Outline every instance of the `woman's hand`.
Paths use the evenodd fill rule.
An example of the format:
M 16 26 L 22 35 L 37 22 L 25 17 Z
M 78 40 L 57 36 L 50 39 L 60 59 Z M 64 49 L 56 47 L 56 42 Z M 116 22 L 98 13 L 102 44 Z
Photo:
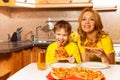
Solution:
M 105 52 L 100 48 L 95 48 L 97 49 L 93 49 L 90 51 L 98 57 L 101 58 L 104 56 L 106 56 Z
M 89 58 L 90 54 L 94 54 L 101 59 L 102 62 L 106 63 L 110 63 L 108 58 L 105 53 L 101 48 L 95 48 L 91 49 L 86 49 L 86 53 Z
M 85 50 L 87 54 L 87 55 L 94 54 L 98 57 L 101 58 L 101 57 L 106 55 L 104 51 L 100 48 L 93 48 L 89 49 L 91 48 L 86 48 Z

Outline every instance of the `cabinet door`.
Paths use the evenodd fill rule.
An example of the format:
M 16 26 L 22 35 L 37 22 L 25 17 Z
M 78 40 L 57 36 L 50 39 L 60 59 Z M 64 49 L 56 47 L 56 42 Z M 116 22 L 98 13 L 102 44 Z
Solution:
M 37 62 L 37 53 L 39 49 L 38 47 L 34 47 L 32 50 L 31 57 L 31 61 L 33 62 Z
M 23 67 L 31 63 L 31 49 L 27 49 L 23 50 L 23 54 L 22 52 L 23 56 Z
M 12 55 L 13 64 L 12 67 L 12 74 L 13 74 L 19 70 L 23 67 L 22 62 L 23 62 L 22 55 L 22 51 L 17 51 L 19 52 L 13 52 Z
M 49 3 L 70 3 L 70 0 L 46 0 L 48 4 Z
M 70 0 L 36 0 L 35 3 L 70 3 Z
M 40 52 L 40 49 L 45 49 L 46 51 L 46 48 L 36 47 L 35 46 L 32 50 L 31 55 L 31 62 L 37 62 L 37 58 L 38 54 L 37 54 L 39 50 Z
M 0 0 L 0 6 L 14 6 L 15 4 L 15 0 Z
M 0 57 L 0 80 L 6 80 L 7 76 L 8 78 L 11 71 L 11 63 L 12 65 L 11 60 L 11 54 L 9 53 L 4 53 L 2 54 L 1 52 Z

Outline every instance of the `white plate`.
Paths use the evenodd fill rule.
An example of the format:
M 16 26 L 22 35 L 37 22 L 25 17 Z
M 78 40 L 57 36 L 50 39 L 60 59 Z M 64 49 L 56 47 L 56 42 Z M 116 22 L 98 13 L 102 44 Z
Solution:
M 62 67 L 67 68 L 76 67 L 76 64 L 66 63 L 55 63 L 51 64 L 51 67 L 54 68 L 58 68 Z
M 109 65 L 101 62 L 84 62 L 80 64 L 79 67 L 87 68 L 92 69 L 106 69 L 110 67 Z

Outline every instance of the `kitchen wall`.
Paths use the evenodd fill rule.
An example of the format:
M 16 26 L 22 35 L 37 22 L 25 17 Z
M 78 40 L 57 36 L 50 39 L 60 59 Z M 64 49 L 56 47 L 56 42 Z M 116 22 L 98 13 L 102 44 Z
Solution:
M 36 8 L 38 9 L 24 8 L 13 8 L 1 7 L 0 10 L 0 19 L 1 17 L 0 24 L 0 40 L 8 40 L 8 35 L 9 33 L 11 37 L 14 31 L 16 31 L 16 28 L 21 27 L 23 27 L 22 32 L 22 38 L 23 40 L 27 39 L 31 39 L 30 35 L 31 37 L 30 31 L 34 31 L 33 32 L 34 35 L 35 33 L 36 26 L 37 27 L 41 25 L 43 27 L 47 25 L 46 21 L 47 21 L 49 17 L 53 20 L 56 21 L 63 19 L 66 20 L 70 21 L 71 24 L 72 24 L 73 30 L 73 31 L 77 31 L 76 30 L 78 26 L 78 22 L 77 21 L 79 16 L 82 9 L 83 8 L 71 9 L 73 8 L 69 9 L 42 9 Z M 120 3 L 118 6 L 118 10 L 114 11 L 101 11 L 99 12 L 101 16 L 104 27 L 104 30 L 109 33 L 112 38 L 115 42 L 120 42 Z M 40 31 L 39 32 L 39 38 L 43 39 L 47 39 L 48 37 L 48 33 L 42 30 Z M 71 21 L 72 19 L 73 21 L 72 23 Z M 53 23 L 55 23 L 54 21 Z

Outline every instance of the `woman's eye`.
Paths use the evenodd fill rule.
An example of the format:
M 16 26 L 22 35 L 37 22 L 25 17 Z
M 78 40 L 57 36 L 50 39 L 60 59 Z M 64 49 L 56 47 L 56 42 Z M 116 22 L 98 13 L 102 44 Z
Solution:
M 89 19 L 92 21 L 94 21 L 94 19 Z
M 83 21 L 87 20 L 83 18 L 82 21 Z

